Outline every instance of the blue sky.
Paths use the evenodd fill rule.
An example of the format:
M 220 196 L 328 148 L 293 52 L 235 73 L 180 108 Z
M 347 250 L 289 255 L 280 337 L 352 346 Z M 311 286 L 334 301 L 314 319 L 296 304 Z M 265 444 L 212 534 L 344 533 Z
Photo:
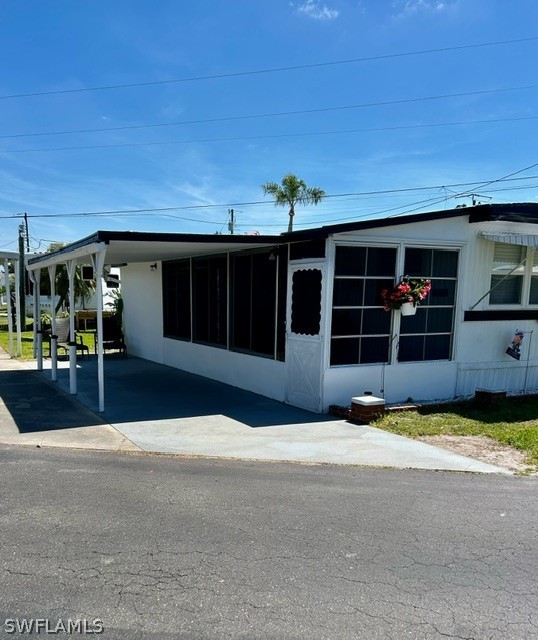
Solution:
M 538 162 L 537 60 L 538 4 L 532 0 L 509 3 L 501 0 L 201 0 L 195 2 L 119 0 L 28 0 L 1 3 L 0 140 L 0 247 L 15 251 L 20 212 L 28 212 L 32 251 L 43 250 L 52 241 L 72 241 L 100 229 L 214 233 L 226 230 L 227 212 L 233 205 L 238 223 L 237 232 L 279 233 L 287 229 L 287 212 L 263 196 L 261 185 L 291 172 L 328 193 L 321 205 L 296 211 L 295 228 L 415 211 L 448 208 L 471 200 L 452 196 L 477 191 L 482 202 L 538 201 L 538 166 L 512 176 L 523 179 L 487 184 Z M 81 216 L 75 214 L 162 208 L 168 211 Z M 130 84 L 140 86 L 95 90 L 88 89 Z M 401 55 L 433 49 L 446 49 L 417 55 Z M 491 45 L 526 38 L 530 41 Z

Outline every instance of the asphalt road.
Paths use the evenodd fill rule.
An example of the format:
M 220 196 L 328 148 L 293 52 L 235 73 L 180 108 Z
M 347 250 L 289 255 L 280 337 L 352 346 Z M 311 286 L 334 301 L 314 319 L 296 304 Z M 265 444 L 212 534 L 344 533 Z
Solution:
M 208 639 L 227 638 L 300 639 L 457 638 L 517 640 L 538 637 L 538 481 L 533 479 L 434 472 L 204 460 L 0 446 L 0 638 L 31 637 L 16 630 L 16 624 L 39 624 L 40 634 L 58 628 L 55 637 L 81 637 L 80 626 L 69 636 L 61 630 L 72 622 L 103 633 L 84 636 L 111 639 Z

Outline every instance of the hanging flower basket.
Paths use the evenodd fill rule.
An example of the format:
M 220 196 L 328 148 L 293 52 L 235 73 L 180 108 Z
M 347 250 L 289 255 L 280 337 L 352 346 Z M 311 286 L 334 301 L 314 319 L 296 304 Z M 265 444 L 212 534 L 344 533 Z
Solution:
M 385 289 L 381 291 L 381 295 L 385 311 L 397 310 L 401 310 L 402 315 L 414 315 L 416 312 L 416 308 L 427 296 L 431 289 L 431 281 L 424 279 L 410 279 L 409 276 L 405 276 L 390 290 Z
M 408 302 L 406 302 L 401 305 L 400 310 L 402 316 L 412 316 L 416 314 L 416 310 L 417 308 L 414 303 Z

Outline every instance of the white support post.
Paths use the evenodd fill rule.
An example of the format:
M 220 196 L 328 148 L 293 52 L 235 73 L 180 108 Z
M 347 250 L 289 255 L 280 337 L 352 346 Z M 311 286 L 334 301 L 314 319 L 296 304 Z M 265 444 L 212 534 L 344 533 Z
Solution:
M 56 323 L 56 299 L 55 301 L 56 293 L 55 289 L 56 279 L 56 266 L 55 264 L 48 267 L 52 303 L 51 312 L 51 327 L 50 346 L 51 368 L 51 377 L 52 381 L 58 381 L 57 366 L 57 346 Z
M 19 261 L 16 261 L 15 266 L 15 296 L 16 318 L 17 344 L 16 355 L 21 357 L 22 353 L 22 338 L 21 334 L 22 330 L 21 317 L 20 290 L 20 284 L 21 286 L 20 278 Z
M 77 373 L 76 364 L 77 356 L 76 352 L 75 319 L 75 302 L 74 281 L 76 264 L 75 260 L 69 260 L 66 265 L 68 274 L 69 292 L 69 308 L 70 312 L 69 321 L 70 332 L 69 351 L 69 367 L 70 389 L 70 394 L 75 395 L 77 392 Z
M 7 313 L 8 328 L 9 344 L 9 352 L 12 359 L 14 357 L 13 342 L 13 333 L 12 310 L 11 291 L 11 287 L 9 275 L 9 263 L 6 258 L 4 261 L 5 289 L 6 289 Z
M 42 330 L 41 324 L 40 301 L 40 283 L 41 269 L 28 271 L 33 285 L 33 300 L 34 304 L 33 315 L 34 354 L 37 361 L 37 370 L 42 372 L 43 368 Z
M 98 365 L 99 409 L 100 413 L 104 411 L 104 363 L 103 340 L 103 295 L 102 282 L 104 265 L 106 250 L 104 249 L 91 255 L 96 285 L 97 308 L 96 329 Z

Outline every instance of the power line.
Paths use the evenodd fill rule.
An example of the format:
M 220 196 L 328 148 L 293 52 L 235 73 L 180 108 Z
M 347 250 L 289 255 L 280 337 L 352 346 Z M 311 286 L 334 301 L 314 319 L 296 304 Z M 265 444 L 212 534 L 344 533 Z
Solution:
M 131 148 L 157 146 L 227 142 L 249 141 L 275 139 L 299 138 L 320 136 L 345 135 L 360 133 L 369 133 L 393 131 L 418 130 L 422 129 L 461 126 L 482 125 L 537 120 L 538 116 L 517 116 L 513 117 L 463 121 L 455 121 L 409 125 L 398 125 L 386 127 L 378 127 L 351 129 L 277 134 L 272 134 L 248 136 L 239 136 L 177 140 L 155 141 L 138 143 L 134 142 L 93 145 L 16 149 L 8 149 L 0 150 L 0 154 L 22 153 L 57 152 L 64 151 Z
M 182 218 L 170 215 L 171 212 L 180 211 L 231 208 L 250 206 L 265 205 L 272 202 L 267 200 L 254 201 L 181 206 L 137 209 L 105 210 L 82 212 L 72 212 L 48 214 L 28 214 L 28 218 L 85 217 L 131 215 L 135 215 L 151 213 L 164 214 L 180 219 L 196 222 L 206 222 L 212 224 L 222 224 L 222 220 L 216 221 L 207 221 L 190 218 Z M 424 191 L 455 187 L 470 187 L 469 191 L 456 192 L 452 195 L 435 200 L 442 201 L 453 198 L 457 195 L 464 195 L 470 191 L 482 188 L 490 184 L 501 182 L 510 182 L 537 179 L 538 174 L 524 177 L 503 177 L 484 182 L 479 181 L 426 186 L 356 192 L 347 192 L 335 194 L 327 194 L 323 200 L 356 196 L 389 195 Z M 514 176 L 538 165 L 537 163 L 507 175 Z M 22 214 L 0 216 L 0 219 L 12 219 L 21 218 Z
M 170 144 L 179 144 L 226 141 L 233 141 L 301 136 L 308 136 L 342 134 L 365 132 L 374 132 L 452 126 L 532 120 L 538 119 L 538 116 L 515 116 L 511 117 L 460 121 L 455 121 L 409 125 L 396 125 L 392 126 L 343 130 L 281 134 L 240 137 L 215 138 L 196 140 L 188 140 L 147 143 L 132 143 L 133 145 Z M 147 125 L 137 125 L 106 128 L 71 130 L 52 132 L 44 132 L 21 134 L 0 135 L 0 139 L 9 139 L 29 137 L 37 137 L 89 133 L 95 133 L 126 130 L 133 130 L 177 126 L 185 124 L 198 124 L 205 121 L 195 121 L 191 122 L 159 123 Z M 358 107 L 336 107 L 333 109 L 356 108 Z M 268 117 L 266 114 L 258 117 Z M 297 111 L 292 113 L 296 115 Z M 250 116 L 254 118 L 259 116 Z
M 403 52 L 355 58 L 343 60 L 261 69 L 197 76 L 166 80 L 96 86 L 84 88 L 44 91 L 38 91 L 16 94 L 8 94 L 0 96 L 0 100 L 41 96 L 72 94 L 130 88 L 155 86 L 239 77 L 311 69 L 364 62 L 376 61 L 446 52 L 521 43 L 538 40 L 538 35 L 526 38 L 515 39 L 438 48 Z
M 56 136 L 74 134 L 95 133 L 156 128 L 258 119 L 339 111 L 422 102 L 435 100 L 493 94 L 507 92 L 537 89 L 538 85 L 523 86 L 473 91 L 412 98 L 329 107 L 257 114 L 248 114 L 244 115 L 181 121 L 170 123 L 158 123 L 143 125 L 129 125 L 113 127 L 16 134 L 8 134 L 0 135 L 0 139 L 10 139 L 28 137 Z M 381 131 L 405 128 L 416 128 L 465 124 L 479 124 L 487 122 L 503 122 L 520 119 L 536 119 L 535 115 L 523 117 L 504 118 L 463 122 L 437 123 L 429 125 L 414 125 L 330 132 L 320 132 L 297 134 L 285 134 L 269 136 L 260 136 L 204 139 L 200 140 L 187 140 L 141 143 L 120 143 L 116 144 L 66 147 L 38 149 L 17 149 L 9 152 L 18 153 L 36 151 L 55 151 L 71 149 L 90 149 L 112 147 L 161 145 L 168 144 L 181 144 L 201 142 L 248 140 L 275 137 L 287 137 L 301 135 L 327 135 L 335 133 L 344 133 L 368 131 Z

